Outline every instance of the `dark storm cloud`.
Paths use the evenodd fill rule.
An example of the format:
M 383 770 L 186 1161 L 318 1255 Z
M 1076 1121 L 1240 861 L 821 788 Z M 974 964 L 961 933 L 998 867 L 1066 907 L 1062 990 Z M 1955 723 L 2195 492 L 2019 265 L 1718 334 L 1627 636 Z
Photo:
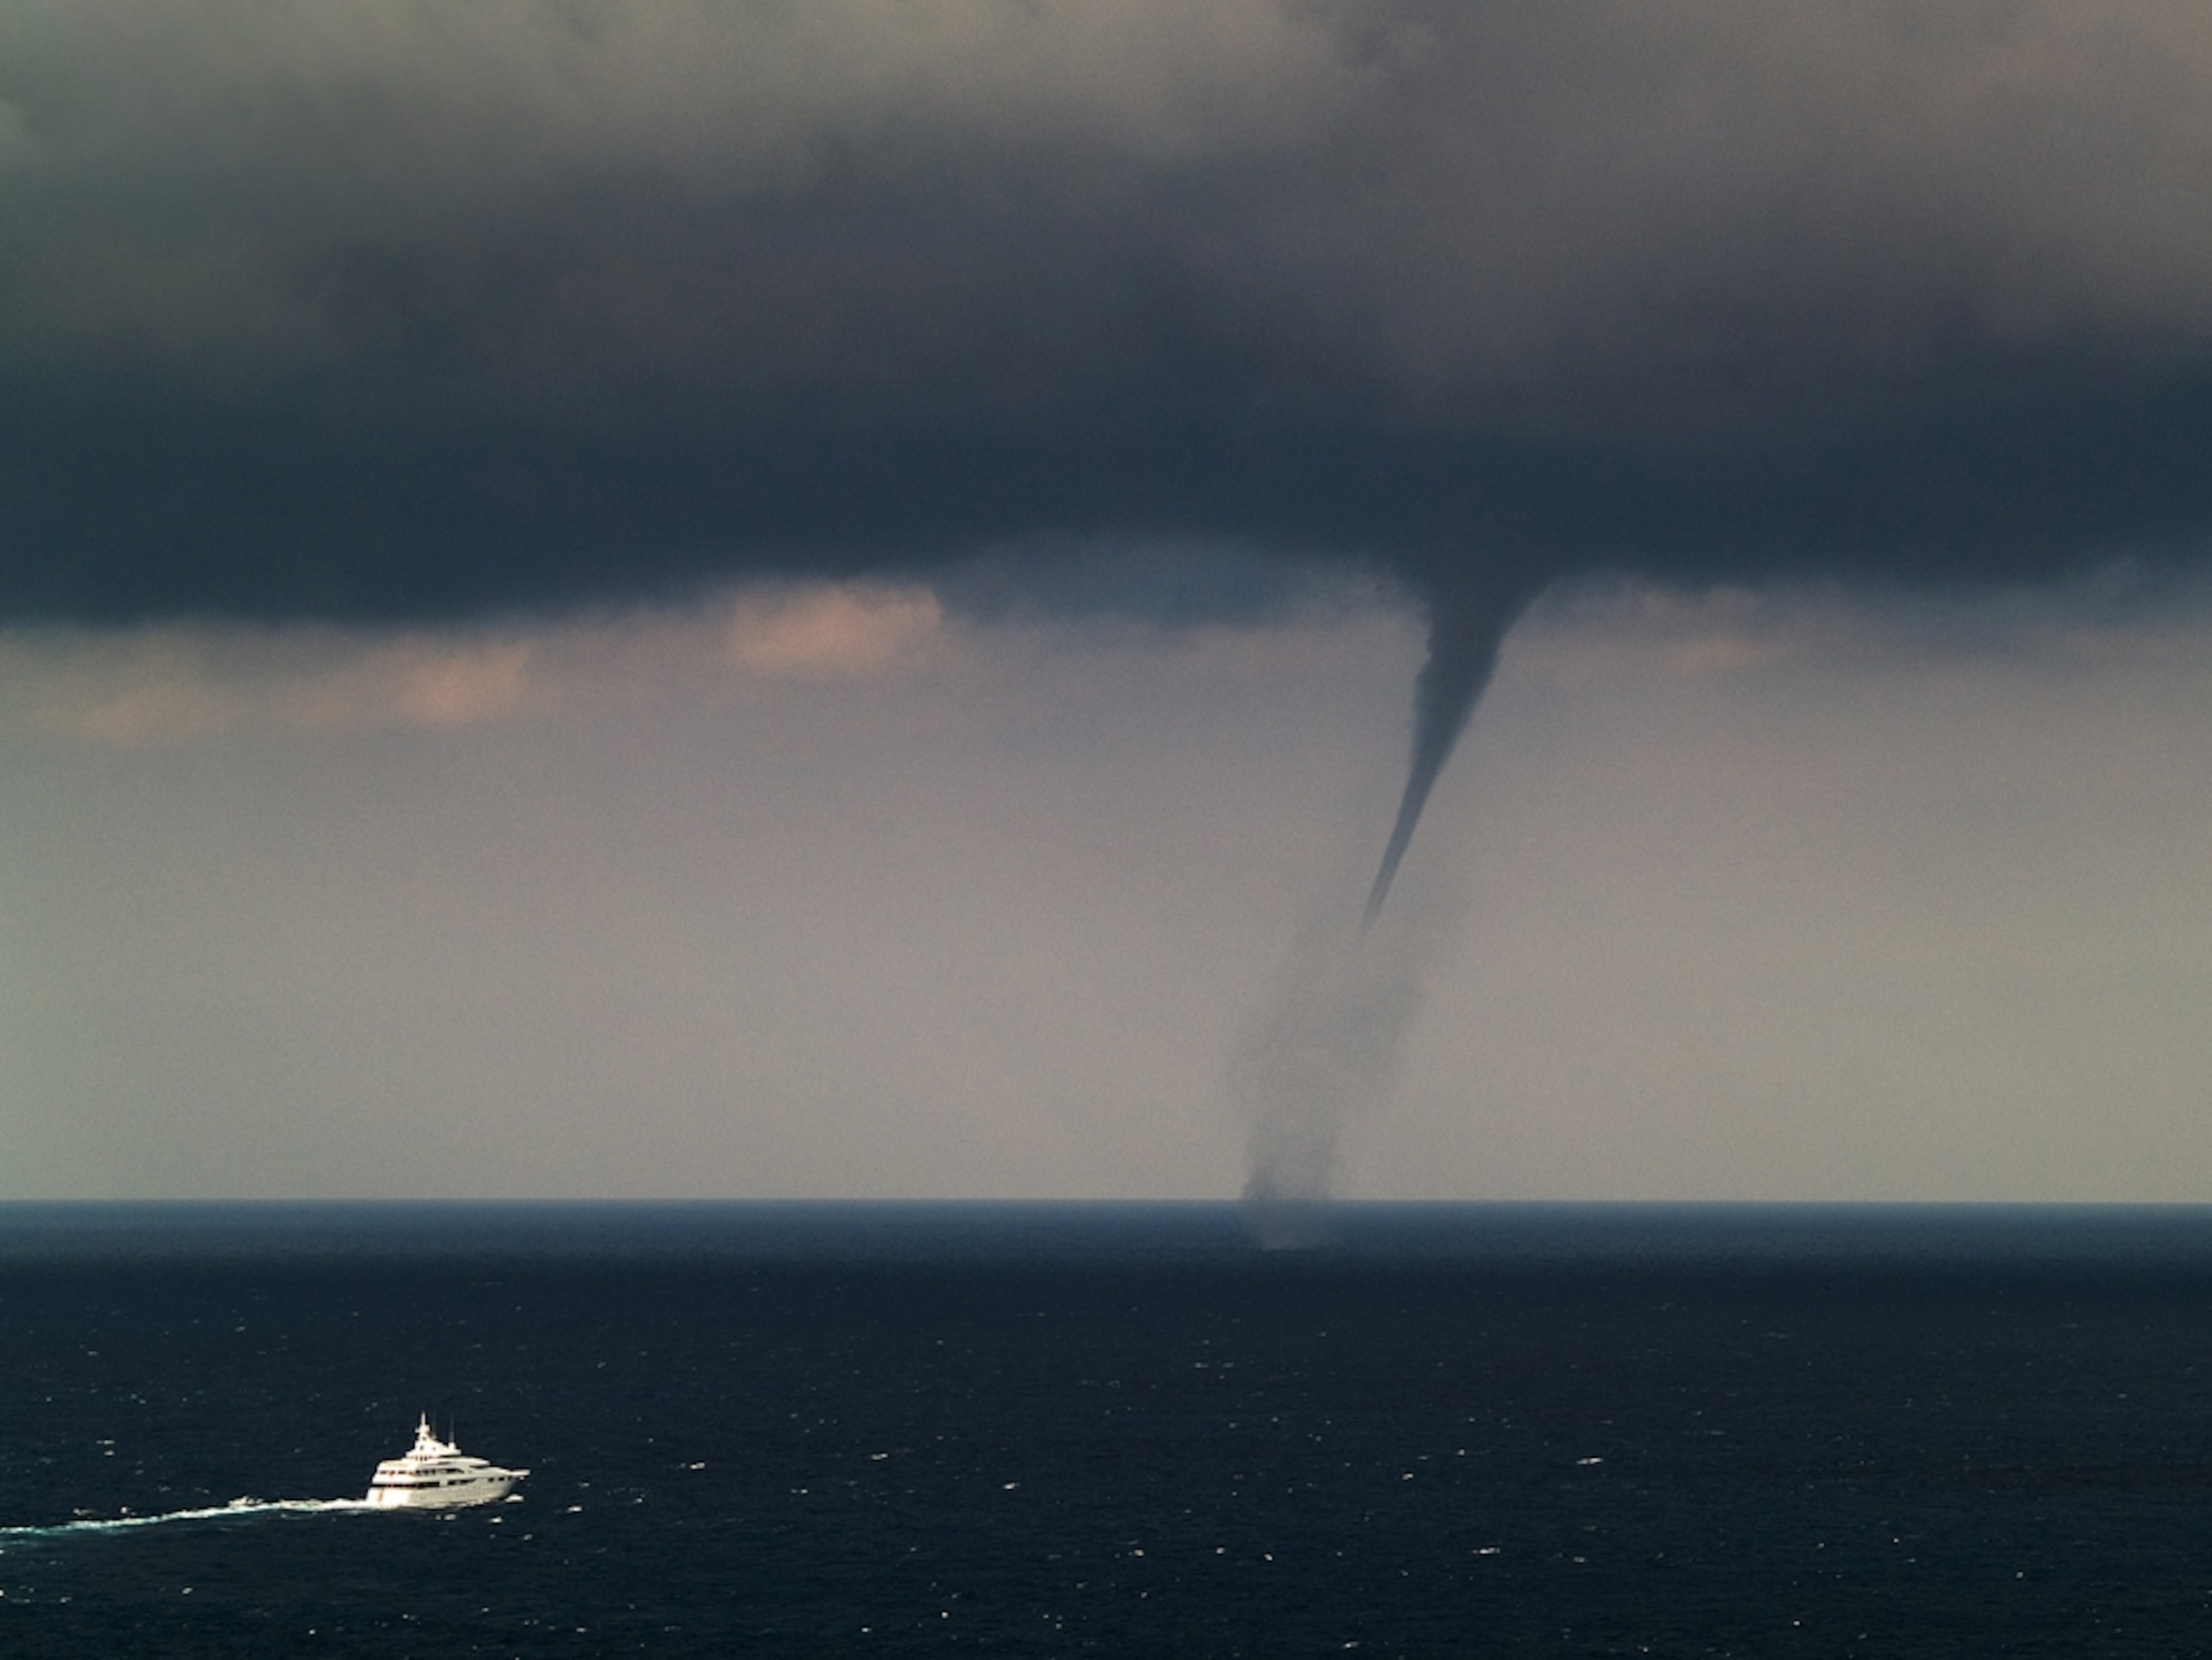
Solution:
M 87 1 L 0 14 L 0 613 L 102 620 L 191 612 L 384 618 L 620 600 L 764 569 L 831 573 L 995 560 L 1000 585 L 1035 549 L 1145 546 L 1371 561 L 1431 593 L 1607 566 L 1691 582 L 1780 574 L 2005 579 L 2194 549 L 2211 518 L 2212 26 L 2179 3 L 634 3 L 143 7 Z

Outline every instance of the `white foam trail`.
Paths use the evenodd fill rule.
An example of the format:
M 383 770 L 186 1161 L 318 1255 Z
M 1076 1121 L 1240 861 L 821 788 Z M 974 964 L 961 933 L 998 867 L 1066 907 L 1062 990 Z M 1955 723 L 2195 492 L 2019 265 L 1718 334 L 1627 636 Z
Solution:
M 73 1534 L 112 1532 L 184 1522 L 239 1518 L 271 1514 L 362 1511 L 380 1508 L 361 1499 L 283 1499 L 272 1501 L 243 1497 L 220 1506 L 200 1507 L 153 1514 L 82 1519 L 53 1524 L 0 1526 L 0 1538 L 52 1537 Z

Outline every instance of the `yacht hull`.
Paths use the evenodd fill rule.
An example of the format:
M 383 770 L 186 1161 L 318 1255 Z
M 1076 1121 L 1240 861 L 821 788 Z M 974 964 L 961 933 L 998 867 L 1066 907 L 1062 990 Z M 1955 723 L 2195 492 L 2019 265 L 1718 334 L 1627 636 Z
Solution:
M 417 1483 L 373 1485 L 367 1496 L 367 1502 L 374 1506 L 399 1508 L 448 1508 L 495 1502 L 507 1496 L 520 1481 L 522 1472 L 502 1472 L 499 1476 L 454 1481 L 444 1487 Z

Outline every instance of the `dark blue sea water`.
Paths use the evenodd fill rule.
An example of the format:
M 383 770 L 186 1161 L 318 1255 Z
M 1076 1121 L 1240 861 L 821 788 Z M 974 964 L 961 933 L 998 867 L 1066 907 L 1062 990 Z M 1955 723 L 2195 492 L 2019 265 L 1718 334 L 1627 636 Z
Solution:
M 1312 1251 L 1261 1251 L 1228 1207 L 0 1207 L 0 1656 L 56 1657 L 373 1655 L 1880 1656 L 2189 1656 L 2212 1651 L 2212 1212 L 1353 1206 Z M 345 1509 L 427 1408 L 472 1452 L 532 1469 L 520 1501 L 434 1517 Z

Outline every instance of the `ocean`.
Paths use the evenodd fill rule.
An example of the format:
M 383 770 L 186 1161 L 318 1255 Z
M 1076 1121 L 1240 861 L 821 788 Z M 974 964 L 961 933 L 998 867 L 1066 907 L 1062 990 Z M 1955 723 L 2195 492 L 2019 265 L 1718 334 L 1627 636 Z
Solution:
M 1480 1206 L 1343 1206 L 1310 1250 L 1261 1250 L 1230 1205 L 0 1205 L 0 1657 L 847 1656 L 2189 1656 L 2212 1652 L 2212 1210 L 2197 1209 Z M 370 1512 L 352 1504 L 426 1411 L 470 1452 L 532 1470 L 515 1500 L 444 1514 Z

